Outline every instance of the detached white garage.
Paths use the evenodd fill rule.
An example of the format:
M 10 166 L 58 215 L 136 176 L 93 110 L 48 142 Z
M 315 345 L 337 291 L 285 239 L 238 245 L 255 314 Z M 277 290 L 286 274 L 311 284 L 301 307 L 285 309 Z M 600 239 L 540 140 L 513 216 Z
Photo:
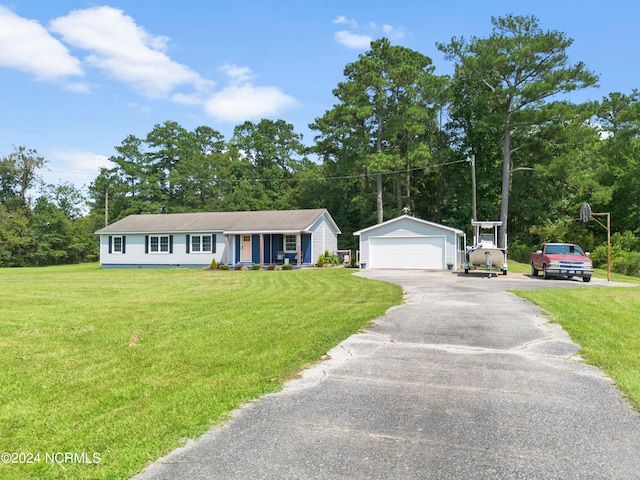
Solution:
M 408 215 L 399 217 L 353 233 L 360 237 L 360 262 L 361 268 L 395 269 L 413 269 L 444 270 L 450 263 L 456 270 L 463 262 L 463 256 L 465 239 L 464 232 L 453 228 L 419 219 Z

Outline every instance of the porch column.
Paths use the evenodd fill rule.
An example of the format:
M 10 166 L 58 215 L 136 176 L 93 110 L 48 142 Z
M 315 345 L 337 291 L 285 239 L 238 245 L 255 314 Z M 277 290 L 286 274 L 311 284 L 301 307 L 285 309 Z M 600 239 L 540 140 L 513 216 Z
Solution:
M 227 265 L 230 263 L 228 262 L 229 256 L 229 236 L 228 234 L 224 234 L 224 241 L 225 245 L 224 249 L 225 249 L 224 259 L 224 263 Z
M 296 240 L 297 260 L 297 264 L 298 266 L 302 265 L 302 260 L 301 239 L 301 234 L 299 231 L 296 235 Z
M 261 266 L 264 262 L 264 236 L 261 232 L 259 235 L 260 251 L 259 263 Z

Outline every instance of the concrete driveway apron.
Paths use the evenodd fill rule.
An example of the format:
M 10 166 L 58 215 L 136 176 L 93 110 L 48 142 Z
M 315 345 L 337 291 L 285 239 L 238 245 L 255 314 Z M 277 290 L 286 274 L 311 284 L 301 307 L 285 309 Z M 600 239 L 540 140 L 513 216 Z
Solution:
M 640 417 L 623 398 L 613 383 L 598 370 L 582 363 L 575 354 L 580 348 L 569 340 L 563 329 L 548 323 L 539 308 L 505 291 L 511 289 L 580 287 L 596 288 L 604 282 L 546 281 L 517 275 L 488 279 L 486 273 L 457 274 L 449 272 L 398 271 L 362 271 L 359 276 L 401 284 L 405 290 L 405 304 L 393 308 L 362 333 L 354 335 L 329 352 L 330 359 L 305 371 L 300 379 L 288 383 L 282 392 L 264 397 L 236 411 L 232 419 L 149 466 L 135 479 L 601 479 L 640 479 Z

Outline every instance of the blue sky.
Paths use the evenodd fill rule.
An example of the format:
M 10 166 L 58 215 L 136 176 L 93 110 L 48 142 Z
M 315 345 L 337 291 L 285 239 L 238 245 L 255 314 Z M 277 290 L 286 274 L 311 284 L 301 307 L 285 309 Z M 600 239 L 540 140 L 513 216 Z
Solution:
M 207 124 L 229 139 L 236 124 L 266 118 L 287 120 L 311 144 L 314 135 L 307 126 L 336 103 L 331 91 L 343 77 L 344 66 L 366 51 L 371 40 L 386 36 L 393 44 L 402 45 L 432 57 L 437 74 L 451 74 L 453 67 L 435 47 L 435 42 L 447 42 L 454 36 L 487 36 L 491 29 L 490 17 L 508 14 L 537 15 L 544 30 L 560 30 L 575 40 L 569 51 L 572 62 L 582 61 L 600 77 L 600 88 L 573 94 L 571 100 L 599 99 L 615 91 L 627 93 L 640 86 L 640 3 L 629 0 L 591 1 L 555 0 L 519 1 L 487 0 L 427 1 L 331 0 L 225 1 L 207 0 L 114 0 L 106 3 L 90 0 L 0 0 L 0 88 L 1 102 L 0 155 L 8 155 L 19 144 L 35 149 L 48 160 L 48 171 L 41 172 L 47 182 L 71 181 L 79 186 L 90 184 L 124 138 L 130 134 L 143 138 L 157 124 L 171 119 L 188 129 Z

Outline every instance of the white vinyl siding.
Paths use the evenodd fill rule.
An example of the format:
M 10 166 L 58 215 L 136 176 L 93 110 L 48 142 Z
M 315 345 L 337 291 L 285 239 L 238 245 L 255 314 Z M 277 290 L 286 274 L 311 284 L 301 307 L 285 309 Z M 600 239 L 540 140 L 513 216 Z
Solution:
M 318 257 L 326 251 L 333 253 L 337 251 L 338 247 L 337 236 L 338 234 L 330 222 L 323 215 L 308 229 L 312 233 L 311 258 L 311 262 L 314 263 L 318 260 Z
M 217 263 L 221 263 L 224 257 L 224 235 L 220 232 L 216 234 L 209 234 L 212 241 L 211 252 L 188 253 L 190 249 L 191 243 L 187 244 L 187 234 L 157 234 L 153 235 L 137 234 L 126 234 L 126 254 L 118 253 L 113 253 L 113 237 L 111 241 L 111 248 L 109 248 L 109 235 L 101 235 L 101 264 L 105 265 L 132 266 L 146 265 L 151 266 L 168 266 L 201 267 L 208 266 L 215 257 Z M 172 238 L 169 244 L 169 252 L 151 252 L 151 237 L 161 237 Z M 229 247 L 233 249 L 233 235 L 229 242 Z M 160 249 L 160 243 L 158 239 L 158 249 Z

